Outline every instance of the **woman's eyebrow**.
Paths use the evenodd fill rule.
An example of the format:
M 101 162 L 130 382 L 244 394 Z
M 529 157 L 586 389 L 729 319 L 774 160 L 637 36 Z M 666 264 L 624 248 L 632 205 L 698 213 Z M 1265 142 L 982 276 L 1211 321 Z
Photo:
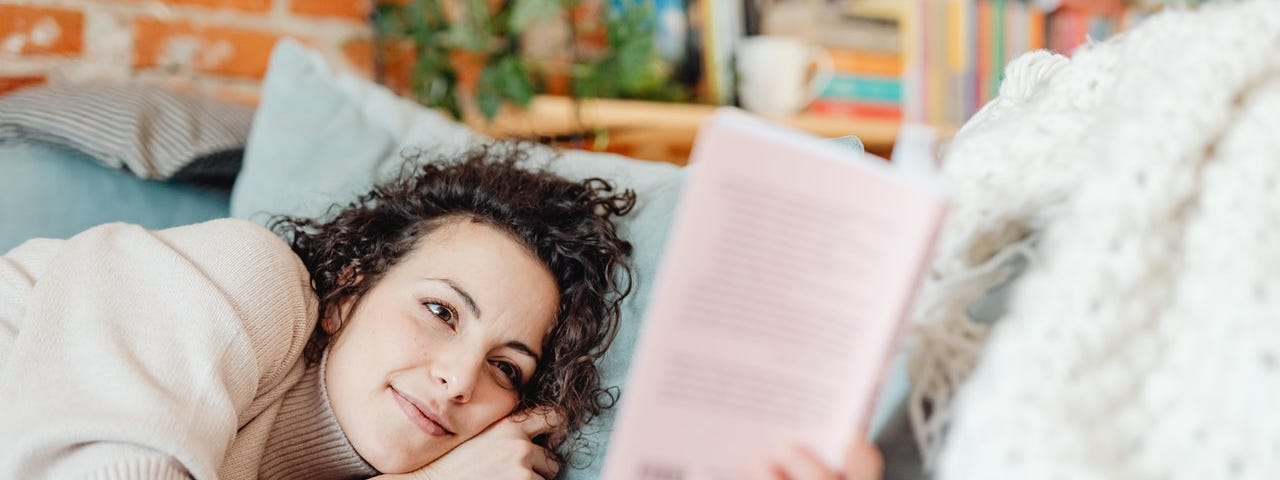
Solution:
M 540 362 L 539 355 L 534 352 L 529 346 L 521 342 L 512 340 L 504 344 L 504 345 L 533 358 L 536 364 Z
M 429 280 L 438 281 L 445 284 L 455 291 L 464 301 L 477 319 L 481 317 L 481 312 L 477 304 L 465 289 L 452 280 L 447 278 L 429 278 Z M 504 345 L 530 357 L 537 363 L 540 361 L 540 356 L 532 350 L 532 348 L 521 342 L 513 340 L 505 343 Z
M 464 301 L 476 318 L 481 318 L 481 311 L 476 303 L 466 290 L 450 279 L 446 278 L 430 278 L 429 280 L 439 281 L 445 284 L 455 291 Z

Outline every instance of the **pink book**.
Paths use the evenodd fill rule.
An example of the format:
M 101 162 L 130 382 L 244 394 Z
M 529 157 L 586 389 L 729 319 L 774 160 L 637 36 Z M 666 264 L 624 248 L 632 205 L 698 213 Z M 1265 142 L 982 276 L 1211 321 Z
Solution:
M 840 468 L 851 439 L 864 434 L 889 360 L 898 344 L 898 334 L 946 209 L 945 196 L 933 181 L 874 157 L 725 107 L 704 123 L 696 140 L 688 176 L 653 291 L 606 458 L 603 478 L 610 480 L 726 480 L 743 478 L 742 466 L 775 453 L 789 440 L 804 442 L 832 468 Z

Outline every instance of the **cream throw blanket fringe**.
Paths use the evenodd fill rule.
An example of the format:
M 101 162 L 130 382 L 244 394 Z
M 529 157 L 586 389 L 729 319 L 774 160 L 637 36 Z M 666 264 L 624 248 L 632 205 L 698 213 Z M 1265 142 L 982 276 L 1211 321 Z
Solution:
M 999 96 L 961 129 L 944 155 L 944 170 L 956 198 L 913 318 L 911 418 L 927 462 L 941 478 L 1280 478 L 1280 417 L 1273 414 L 1280 387 L 1280 247 L 1280 2 L 1273 0 L 1213 3 L 1192 11 L 1176 9 L 1156 15 L 1125 35 L 1081 48 L 1071 60 L 1042 51 L 1023 55 L 1009 65 Z M 964 307 L 1005 277 L 1002 266 L 1016 253 L 1032 260 L 1011 295 L 1009 311 L 991 332 L 968 317 Z

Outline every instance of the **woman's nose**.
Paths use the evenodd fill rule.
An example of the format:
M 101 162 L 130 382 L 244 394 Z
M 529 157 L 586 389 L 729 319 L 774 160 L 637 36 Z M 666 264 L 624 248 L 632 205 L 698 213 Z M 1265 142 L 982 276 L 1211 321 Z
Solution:
M 469 355 L 459 353 L 452 358 L 440 363 L 434 374 L 435 379 L 445 393 L 447 398 L 456 403 L 465 403 L 469 401 L 474 390 L 481 366 L 482 360 L 471 360 Z

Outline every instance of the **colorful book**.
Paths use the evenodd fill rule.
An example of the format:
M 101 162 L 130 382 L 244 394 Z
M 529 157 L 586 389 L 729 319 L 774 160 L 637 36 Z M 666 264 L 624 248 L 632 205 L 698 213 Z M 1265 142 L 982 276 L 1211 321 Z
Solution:
M 867 51 L 834 47 L 827 47 L 827 52 L 831 55 L 836 72 L 866 75 L 875 75 L 889 77 L 900 77 L 904 71 L 902 54 Z
M 886 77 L 848 74 L 833 74 L 830 81 L 820 94 L 819 98 L 855 100 L 867 100 L 881 102 L 897 103 L 901 102 L 902 96 L 901 79 L 896 77 Z
M 991 59 L 988 65 L 989 70 L 986 74 L 990 80 L 987 85 L 988 88 L 985 99 L 989 100 L 997 96 L 1006 58 L 1005 44 L 1006 40 L 1006 19 L 1005 15 L 1006 9 L 1006 0 L 990 0 L 992 6 L 991 10 L 992 20 L 992 41 L 990 53 Z
M 727 108 L 706 121 L 695 142 L 692 163 L 652 293 L 601 476 L 611 480 L 689 479 L 741 479 L 746 460 L 776 454 L 788 440 L 802 441 L 825 463 L 838 469 L 851 440 L 864 435 L 888 361 L 898 345 L 900 327 L 910 307 L 946 209 L 945 196 L 931 178 L 848 148 Z
M 900 104 L 887 104 L 870 102 L 829 99 L 816 99 L 808 107 L 809 112 L 814 114 L 837 117 L 894 120 L 903 120 L 903 110 Z
M 822 15 L 810 28 L 817 30 L 811 32 L 820 44 L 839 48 L 886 53 L 900 53 L 902 46 L 901 31 L 899 22 L 876 18 L 843 16 L 839 15 Z

